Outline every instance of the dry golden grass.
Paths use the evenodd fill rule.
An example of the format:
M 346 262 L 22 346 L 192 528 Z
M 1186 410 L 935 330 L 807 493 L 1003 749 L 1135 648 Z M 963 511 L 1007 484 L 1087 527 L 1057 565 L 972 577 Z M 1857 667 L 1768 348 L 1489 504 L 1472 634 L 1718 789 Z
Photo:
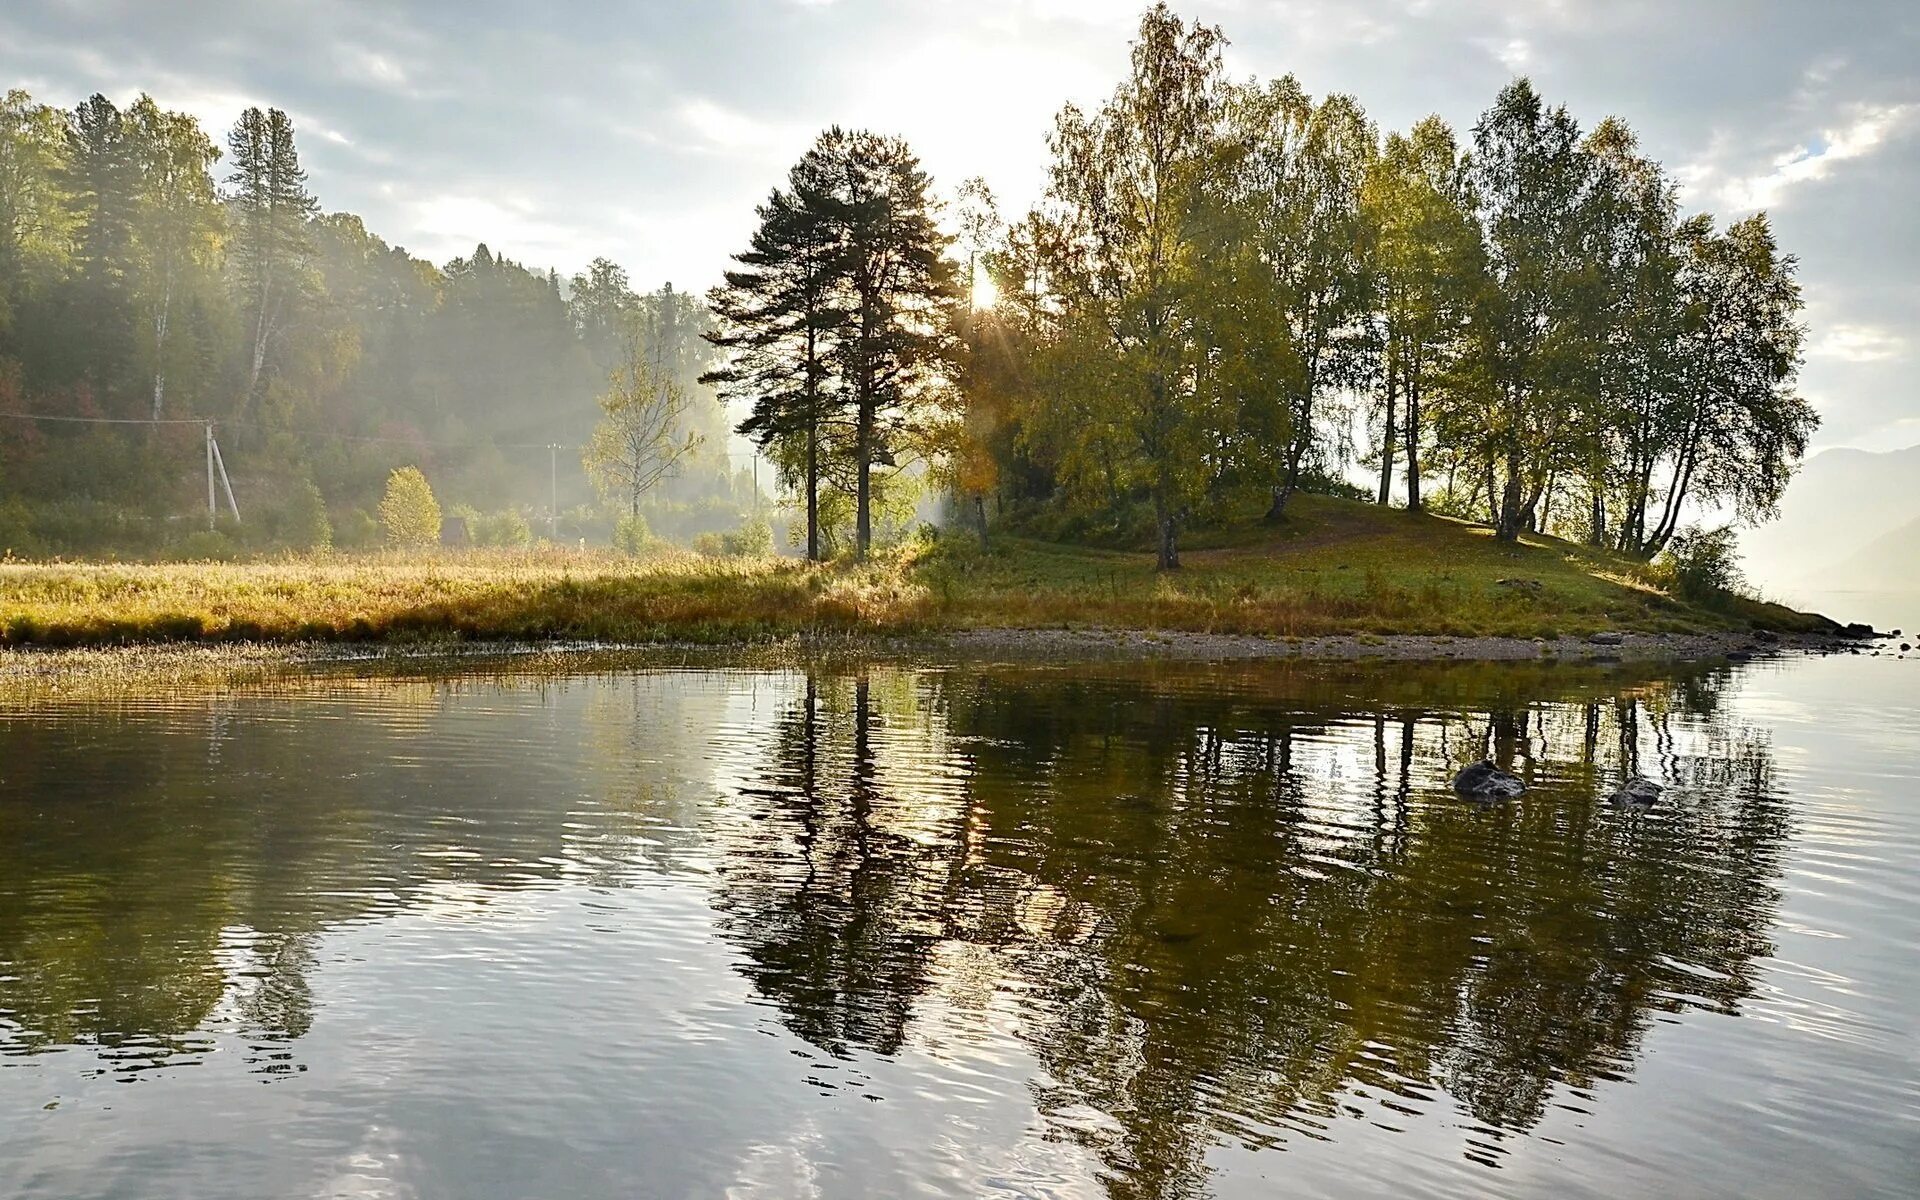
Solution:
M 1744 604 L 1713 612 L 1680 604 L 1641 583 L 1633 563 L 1548 538 L 1504 546 L 1472 526 L 1341 501 L 1305 496 L 1295 520 L 1280 528 L 1239 526 L 1197 539 L 1181 572 L 1157 573 L 1149 555 L 1004 538 L 984 553 L 963 536 L 886 555 L 871 563 L 811 565 L 785 558 L 717 559 L 676 551 L 641 560 L 573 550 L 471 551 L 425 556 L 293 557 L 244 563 L 146 564 L 0 563 L 0 643 L 76 646 L 185 641 L 449 641 L 750 642 L 791 635 L 905 635 L 964 627 L 1115 627 L 1302 636 L 1335 633 L 1548 636 L 1612 628 L 1680 632 L 1758 623 L 1782 629 L 1808 628 L 1809 617 L 1776 607 Z

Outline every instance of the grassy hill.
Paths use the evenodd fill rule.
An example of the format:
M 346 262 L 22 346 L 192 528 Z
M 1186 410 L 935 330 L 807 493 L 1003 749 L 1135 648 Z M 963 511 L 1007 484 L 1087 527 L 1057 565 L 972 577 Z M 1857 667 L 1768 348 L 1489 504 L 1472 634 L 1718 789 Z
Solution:
M 1678 602 L 1651 586 L 1635 563 L 1548 537 L 1501 545 L 1482 527 L 1332 498 L 1301 496 L 1292 519 L 1279 527 L 1250 522 L 1192 536 L 1179 572 L 1156 573 L 1150 555 L 1003 537 L 985 552 L 960 532 L 862 564 L 809 565 L 790 559 L 715 559 L 674 551 L 641 560 L 566 550 L 449 553 L 445 555 L 289 558 L 238 564 L 0 564 L 0 639 L 9 644 L 73 645 L 182 640 L 352 640 L 483 639 L 729 642 L 797 634 L 906 635 L 970 628 L 1110 627 L 1299 636 L 1330 634 L 1575 635 L 1607 629 L 1681 633 L 1757 625 L 1784 631 L 1821 628 L 1823 619 L 1741 599 L 1711 610 Z

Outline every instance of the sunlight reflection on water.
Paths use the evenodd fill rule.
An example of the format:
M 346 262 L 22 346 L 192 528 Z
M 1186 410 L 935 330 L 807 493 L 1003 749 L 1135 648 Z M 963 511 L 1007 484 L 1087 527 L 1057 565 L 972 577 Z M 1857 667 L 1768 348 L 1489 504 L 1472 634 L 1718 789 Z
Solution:
M 1039 1195 L 1653 1195 L 1785 1196 L 1902 1194 L 1920 1154 L 1919 661 L 1847 657 L 1708 668 L 1306 665 L 630 670 L 575 676 L 325 677 L 259 694 L 40 705 L 0 716 L 0 1194 L 12 1196 Z M 1451 772 L 1486 753 L 1530 780 L 1528 796 L 1489 808 L 1453 796 Z M 1619 810 L 1603 798 L 1631 773 L 1669 786 L 1651 811 Z

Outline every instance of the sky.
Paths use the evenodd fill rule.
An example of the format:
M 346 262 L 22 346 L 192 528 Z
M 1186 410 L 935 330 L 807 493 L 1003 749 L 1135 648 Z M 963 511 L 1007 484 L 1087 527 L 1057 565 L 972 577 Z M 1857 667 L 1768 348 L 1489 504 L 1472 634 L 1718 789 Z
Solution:
M 0 9 L 0 83 L 67 106 L 96 91 L 124 101 L 142 92 L 199 117 L 218 141 L 245 105 L 276 105 L 291 113 L 312 187 L 326 209 L 356 212 L 385 239 L 440 263 L 482 242 L 513 259 L 569 275 L 601 254 L 625 265 L 637 286 L 700 290 L 714 282 L 753 227 L 753 209 L 822 128 L 835 123 L 903 135 L 945 190 L 980 174 L 1016 217 L 1041 196 L 1052 117 L 1066 101 L 1096 105 L 1122 74 L 1142 0 L 719 0 L 538 5 L 502 0 L 396 4 L 333 0 L 13 0 Z M 1295 74 L 1311 93 L 1351 92 L 1385 130 L 1437 113 L 1464 132 L 1508 80 L 1522 73 L 1589 127 L 1608 114 L 1623 117 L 1682 184 L 1683 206 L 1729 218 L 1769 210 L 1784 248 L 1800 258 L 1810 337 L 1801 388 L 1824 416 L 1816 444 L 1882 450 L 1920 443 L 1920 218 L 1920 5 L 1908 0 L 1531 0 L 1186 0 L 1175 10 L 1225 29 L 1235 77 Z

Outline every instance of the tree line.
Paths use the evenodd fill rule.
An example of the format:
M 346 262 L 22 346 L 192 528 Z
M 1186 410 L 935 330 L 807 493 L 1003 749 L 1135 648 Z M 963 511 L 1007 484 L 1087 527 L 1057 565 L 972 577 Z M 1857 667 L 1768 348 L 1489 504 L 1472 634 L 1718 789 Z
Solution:
M 366 527 L 391 468 L 417 462 L 458 503 L 519 506 L 543 518 L 555 491 L 566 506 L 590 499 L 580 454 L 604 416 L 596 401 L 634 360 L 684 393 L 676 413 L 682 439 L 698 443 L 654 505 L 676 504 L 693 527 L 730 528 L 751 503 L 750 486 L 728 463 L 724 412 L 696 378 L 711 365 L 710 318 L 700 297 L 669 285 L 642 293 L 616 263 L 601 257 L 571 279 L 525 266 L 482 246 L 437 266 L 379 238 L 352 214 L 323 212 L 301 161 L 293 122 L 279 109 L 246 109 L 218 145 L 191 115 L 167 110 L 144 94 L 123 107 L 98 94 L 67 110 L 14 90 L 0 102 L 0 411 L 120 421 L 217 421 L 241 490 L 254 494 L 247 534 L 295 540 L 280 503 L 304 481 L 319 486 L 343 536 L 356 518 Z M 195 508 L 197 429 L 0 419 L 0 550 L 36 544 L 51 551 L 152 548 L 135 534 Z M 555 472 L 546 445 L 564 448 Z
M 1371 499 L 1485 519 L 1502 540 L 1548 529 L 1645 559 L 1665 548 L 1691 510 L 1728 510 L 1749 521 L 1771 514 L 1818 421 L 1794 387 L 1804 337 L 1795 258 L 1779 250 L 1764 212 L 1726 225 L 1680 209 L 1676 184 L 1616 117 L 1587 130 L 1522 78 L 1505 87 L 1463 138 L 1436 115 L 1384 136 L 1352 96 L 1311 97 L 1295 79 L 1234 81 L 1224 72 L 1220 29 L 1185 22 L 1161 3 L 1144 14 L 1125 77 L 1098 109 L 1063 108 L 1048 139 L 1052 160 L 1045 199 L 1017 221 L 1002 221 L 986 184 L 969 180 L 942 213 L 912 152 L 895 138 L 829 129 L 759 209 L 756 233 L 712 298 L 726 362 L 709 377 L 750 411 L 738 428 L 767 447 L 814 514 L 822 492 L 853 497 L 865 550 L 869 494 L 909 457 L 929 460 L 985 534 L 989 514 L 1059 517 L 1052 527 L 1097 532 L 1149 528 L 1162 567 L 1178 566 L 1181 530 L 1256 506 L 1278 521 L 1302 488 L 1349 490 L 1357 470 L 1372 471 Z
M 1384 135 L 1353 96 L 1310 96 L 1296 79 L 1229 79 L 1220 29 L 1183 20 L 1161 4 L 1144 13 L 1123 79 L 1097 108 L 1064 107 L 1053 124 L 1045 197 L 1010 221 L 978 178 L 943 197 L 905 141 L 864 130 L 827 129 L 759 206 L 750 240 L 705 300 L 668 287 L 644 295 L 605 257 L 567 281 L 489 250 L 434 266 L 317 204 L 285 113 L 249 108 L 217 147 L 193 118 L 141 97 L 122 109 L 100 95 L 66 111 L 11 91 L 0 106 L 0 410 L 148 420 L 217 419 L 241 445 L 236 463 L 270 485 L 305 478 L 363 523 L 391 469 L 417 460 L 455 502 L 496 495 L 548 501 L 548 444 L 589 447 L 583 474 L 569 463 L 569 501 L 597 483 L 604 529 L 668 500 L 703 503 L 737 521 L 748 491 L 723 454 L 729 423 L 766 450 L 805 517 L 807 554 L 867 553 L 888 513 L 896 526 L 928 480 L 945 489 L 964 519 L 1064 537 L 1154 546 L 1162 567 L 1177 567 L 1183 530 L 1257 514 L 1283 521 L 1301 490 L 1343 491 L 1488 522 L 1502 539 L 1549 531 L 1650 559 L 1703 510 L 1757 521 L 1774 509 L 1818 419 L 1794 388 L 1804 337 L 1795 259 L 1778 248 L 1765 213 L 1727 224 L 1681 210 L 1674 181 L 1617 118 L 1587 128 L 1518 79 L 1461 135 L 1436 115 Z M 76 504 L 100 514 L 180 506 L 195 484 L 193 458 L 164 431 L 8 423 L 0 447 L 0 541 L 24 499 L 43 533 Z M 42 544 L 77 551 L 84 537 L 44 535 Z

